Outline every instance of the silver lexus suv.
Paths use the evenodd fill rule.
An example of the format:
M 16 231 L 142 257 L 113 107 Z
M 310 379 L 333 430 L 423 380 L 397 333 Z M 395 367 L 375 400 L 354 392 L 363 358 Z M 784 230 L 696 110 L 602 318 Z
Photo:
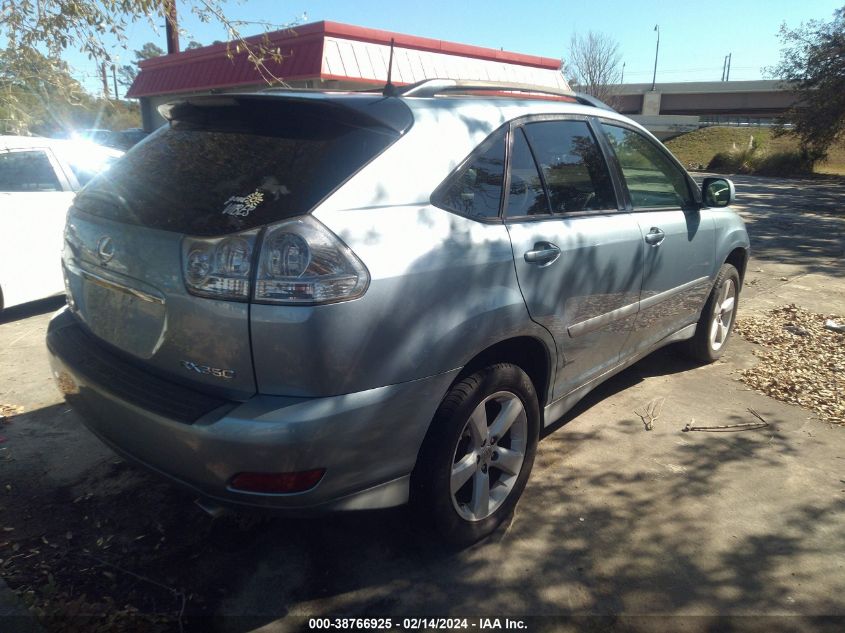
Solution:
M 720 357 L 731 331 L 749 251 L 749 235 L 733 210 L 734 186 L 725 179 L 706 178 L 700 189 L 671 154 L 641 126 L 585 97 L 524 87 L 438 80 L 415 85 L 395 95 L 281 91 L 191 98 L 161 107 L 168 123 L 79 193 L 68 216 L 63 257 L 68 306 L 51 320 L 47 341 L 57 384 L 94 433 L 121 455 L 195 490 L 205 504 L 261 506 L 294 513 L 382 508 L 410 502 L 421 518 L 454 544 L 468 544 L 492 532 L 515 506 L 531 471 L 541 428 L 554 422 L 595 386 L 659 347 L 677 342 L 705 363 Z

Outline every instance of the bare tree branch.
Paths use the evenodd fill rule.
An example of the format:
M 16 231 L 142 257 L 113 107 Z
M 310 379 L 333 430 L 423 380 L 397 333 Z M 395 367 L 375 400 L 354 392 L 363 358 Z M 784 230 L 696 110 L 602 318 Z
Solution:
M 573 33 L 570 40 L 568 59 L 562 61 L 563 71 L 568 80 L 581 92 L 585 92 L 607 103 L 612 102 L 614 95 L 614 86 L 619 83 L 621 74 L 621 56 L 617 42 L 607 35 L 591 31 L 583 35 Z

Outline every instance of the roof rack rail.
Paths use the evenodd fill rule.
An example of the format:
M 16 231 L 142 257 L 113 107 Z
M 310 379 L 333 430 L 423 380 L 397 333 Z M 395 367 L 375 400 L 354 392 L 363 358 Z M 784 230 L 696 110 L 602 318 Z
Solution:
M 406 97 L 431 98 L 437 95 L 450 93 L 455 94 L 474 92 L 519 92 L 573 98 L 577 103 L 612 111 L 612 108 L 594 97 L 584 94 L 549 86 L 510 82 L 503 82 L 472 80 L 438 79 L 429 79 L 398 89 L 397 96 Z
M 402 88 L 399 92 L 400 96 L 411 97 L 430 97 L 449 92 L 453 93 L 487 91 L 505 91 L 535 93 L 570 97 L 574 97 L 574 92 L 570 90 L 565 90 L 551 86 L 544 86 L 520 83 L 474 80 L 437 79 L 429 79 Z

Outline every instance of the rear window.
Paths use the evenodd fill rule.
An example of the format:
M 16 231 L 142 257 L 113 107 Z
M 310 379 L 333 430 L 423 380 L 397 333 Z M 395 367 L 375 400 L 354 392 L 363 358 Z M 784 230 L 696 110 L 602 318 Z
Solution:
M 175 111 L 172 123 L 132 149 L 107 172 L 94 179 L 74 203 L 77 209 L 101 217 L 161 229 L 201 235 L 217 235 L 249 229 L 310 211 L 323 198 L 398 138 L 400 133 L 352 110 L 332 104 L 264 99 L 217 106 L 188 106 Z

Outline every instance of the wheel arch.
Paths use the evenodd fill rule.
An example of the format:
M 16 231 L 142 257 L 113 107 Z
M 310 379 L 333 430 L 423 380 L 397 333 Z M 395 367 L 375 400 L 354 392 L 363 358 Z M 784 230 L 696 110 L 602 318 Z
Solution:
M 542 414 L 548 396 L 551 378 L 552 360 L 552 355 L 546 344 L 541 339 L 531 336 L 517 336 L 497 342 L 478 353 L 467 362 L 454 380 L 453 385 L 482 368 L 499 363 L 511 363 L 521 368 L 529 377 L 534 387 L 538 397 L 538 404 Z
M 749 257 L 748 249 L 741 247 L 736 247 L 730 252 L 724 262 L 734 266 L 738 270 L 740 281 L 740 288 L 743 283 Z

